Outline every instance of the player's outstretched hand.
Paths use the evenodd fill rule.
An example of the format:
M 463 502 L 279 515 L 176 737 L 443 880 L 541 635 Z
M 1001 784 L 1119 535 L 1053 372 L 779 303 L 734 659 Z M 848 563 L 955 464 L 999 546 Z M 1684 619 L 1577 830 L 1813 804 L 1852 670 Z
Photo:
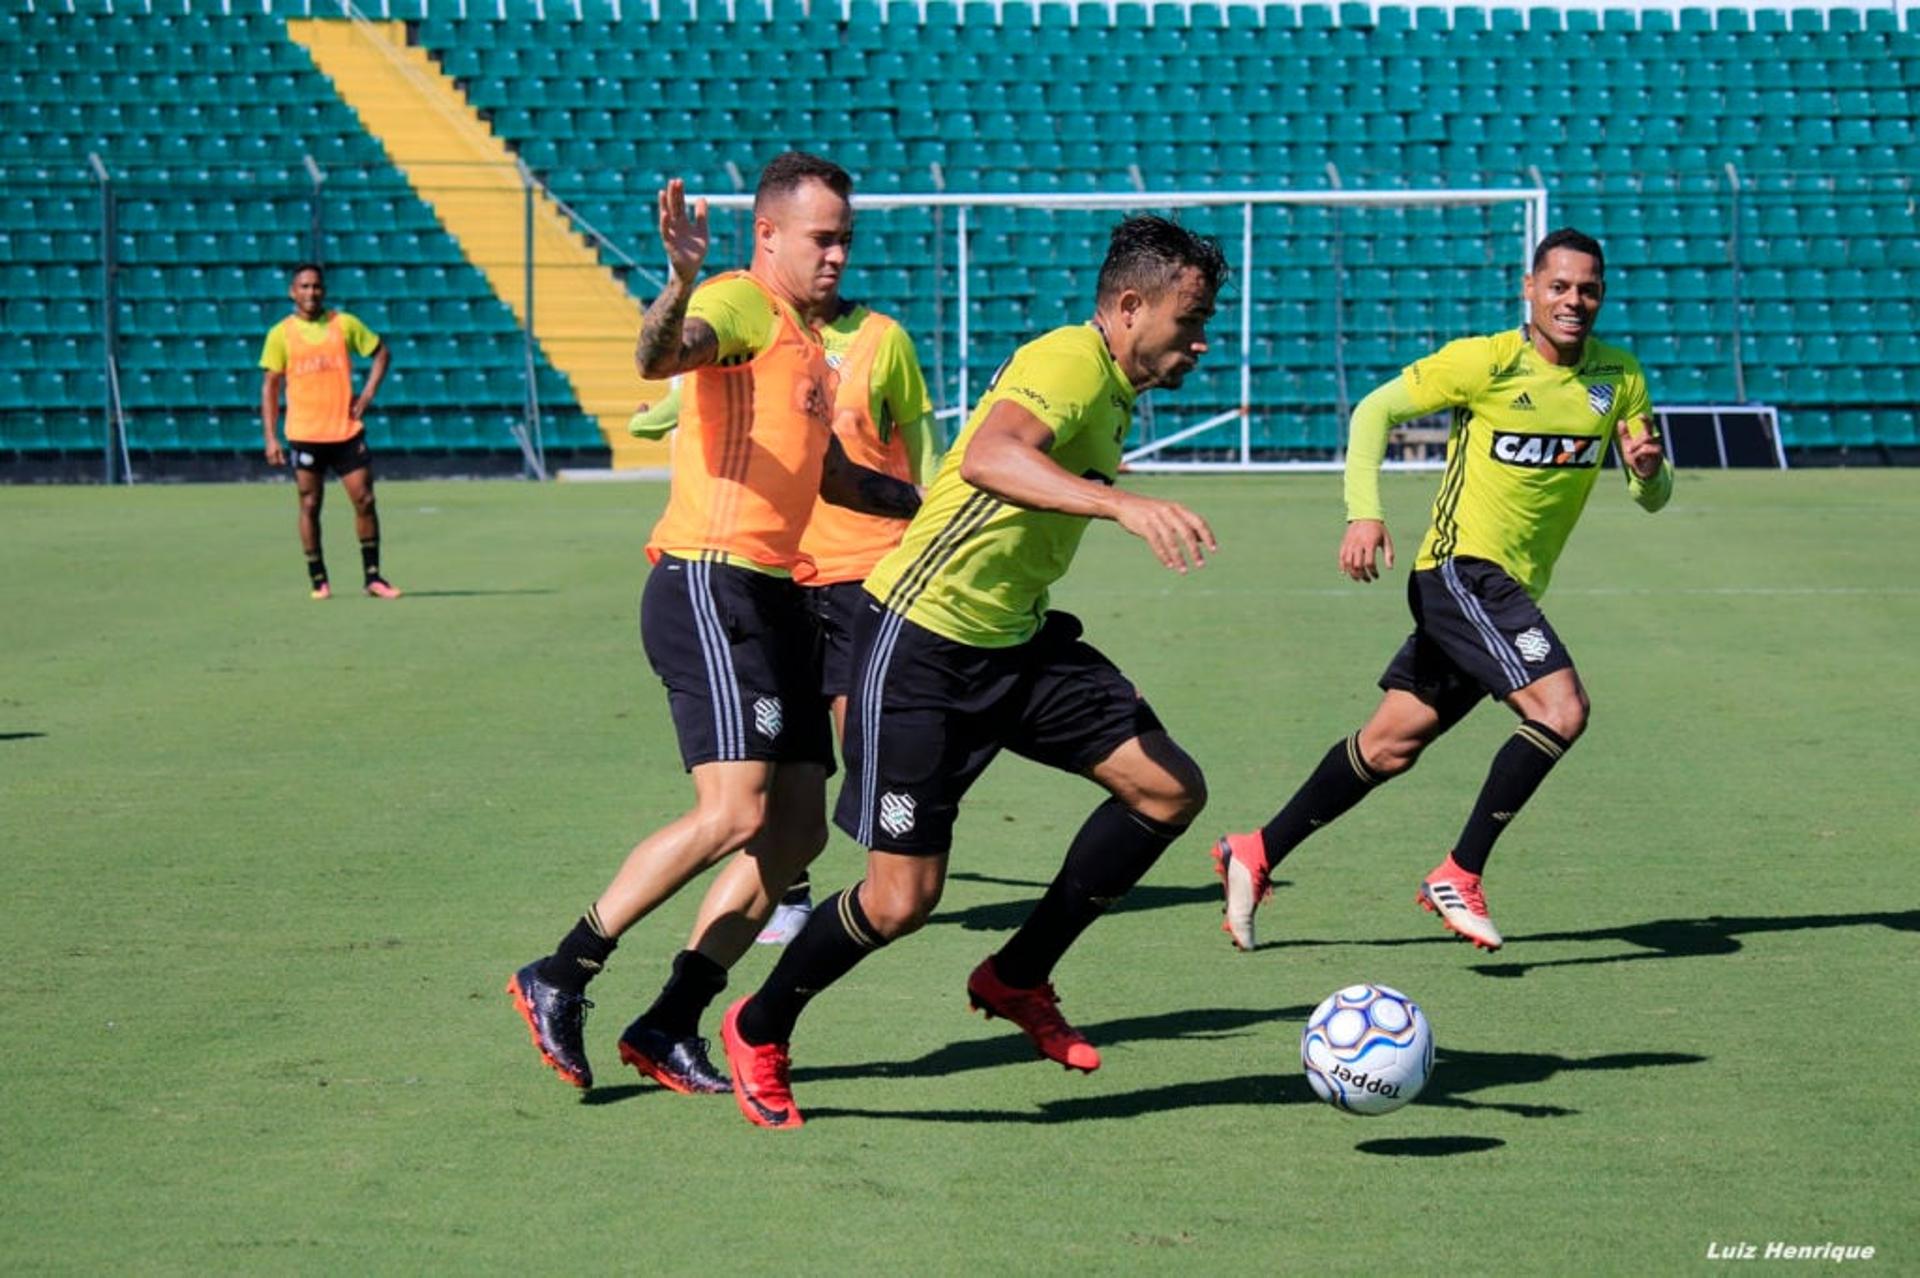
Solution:
M 1217 550 L 1217 540 L 1204 518 L 1179 503 L 1129 494 L 1114 517 L 1121 527 L 1146 541 L 1162 565 L 1184 574 L 1190 566 L 1204 567 L 1206 552 Z
M 708 207 L 706 199 L 697 200 L 691 218 L 687 210 L 683 179 L 673 178 L 658 195 L 660 235 L 674 274 L 685 282 L 691 282 L 697 275 L 710 246 Z
M 1637 419 L 1643 433 L 1636 434 L 1625 420 L 1617 423 L 1616 430 L 1622 462 L 1637 476 L 1643 480 L 1652 478 L 1659 470 L 1664 457 L 1663 446 L 1652 418 L 1644 415 Z
M 1381 571 L 1376 558 L 1377 552 L 1384 551 L 1384 570 L 1391 570 L 1394 563 L 1393 545 L 1389 532 L 1382 521 L 1367 519 L 1350 522 L 1339 548 L 1339 570 L 1356 581 L 1369 582 L 1377 579 Z

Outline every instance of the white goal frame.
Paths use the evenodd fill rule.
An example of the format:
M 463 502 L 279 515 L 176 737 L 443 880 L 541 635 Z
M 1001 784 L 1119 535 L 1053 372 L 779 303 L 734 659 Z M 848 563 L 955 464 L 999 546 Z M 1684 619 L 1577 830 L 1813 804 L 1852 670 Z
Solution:
M 1524 225 L 1513 255 L 1523 273 L 1530 268 L 1531 253 L 1548 228 L 1548 192 L 1542 187 L 1383 190 L 1137 191 L 1117 193 L 1054 193 L 1034 195 L 992 193 L 854 194 L 854 209 L 952 209 L 956 212 L 953 241 L 958 283 L 958 402 L 940 415 L 965 417 L 973 409 L 967 359 L 971 351 L 969 254 L 970 210 L 989 207 L 1053 210 L 1169 211 L 1205 207 L 1239 207 L 1242 211 L 1242 236 L 1233 272 L 1239 283 L 1239 405 L 1129 450 L 1121 460 L 1131 472 L 1236 473 L 1338 470 L 1341 462 L 1259 460 L 1254 457 L 1252 422 L 1259 409 L 1252 397 L 1253 312 L 1256 251 L 1253 210 L 1263 206 L 1287 205 L 1335 208 L 1450 207 L 1520 204 Z M 1186 461 L 1161 456 L 1166 450 L 1237 425 L 1237 457 L 1232 460 Z M 750 209 L 752 196 L 733 193 L 689 196 L 706 199 L 712 209 Z M 1388 469 L 1435 469 L 1440 462 L 1386 462 Z

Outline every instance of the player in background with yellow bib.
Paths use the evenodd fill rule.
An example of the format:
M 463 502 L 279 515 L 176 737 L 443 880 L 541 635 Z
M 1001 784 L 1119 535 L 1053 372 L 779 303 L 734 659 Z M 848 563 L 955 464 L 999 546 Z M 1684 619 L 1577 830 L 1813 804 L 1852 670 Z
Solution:
M 1382 515 L 1377 478 L 1391 426 L 1444 409 L 1453 412 L 1446 467 L 1408 587 L 1415 628 L 1382 676 L 1379 708 L 1358 732 L 1336 744 L 1284 808 L 1260 831 L 1223 837 L 1213 852 L 1225 888 L 1227 932 L 1240 950 L 1255 948 L 1254 911 L 1269 894 L 1272 868 L 1308 835 L 1340 816 L 1386 780 L 1410 769 L 1423 751 L 1488 695 L 1504 701 L 1522 721 L 1499 751 L 1455 847 L 1421 883 L 1417 900 L 1453 931 L 1491 952 L 1504 943 L 1486 908 L 1480 880 L 1493 844 L 1587 725 L 1589 702 L 1570 655 L 1538 607 L 1556 561 L 1594 486 L 1609 446 L 1617 443 L 1629 493 L 1646 511 L 1658 511 L 1670 499 L 1673 477 L 1654 425 L 1644 374 L 1632 355 L 1591 335 L 1605 297 L 1604 254 L 1597 240 L 1565 228 L 1548 235 L 1536 249 L 1524 285 L 1529 321 L 1518 330 L 1455 341 L 1369 394 L 1353 411 L 1345 480 L 1348 526 L 1338 554 L 1340 571 L 1357 581 L 1374 581 L 1381 551 L 1390 570 L 1394 551 Z
M 269 330 L 258 365 L 263 369 L 261 413 L 267 461 L 277 467 L 292 461 L 299 498 L 298 531 L 307 562 L 312 598 L 327 599 L 331 594 L 321 538 L 320 517 L 326 471 L 337 473 L 355 508 L 366 594 L 389 600 L 401 594 L 382 577 L 379 556 L 379 527 L 374 498 L 371 456 L 364 437 L 363 419 L 390 365 L 390 348 L 352 314 L 326 310 L 324 273 L 318 264 L 301 264 L 292 273 L 289 293 L 296 311 Z M 373 361 L 359 395 L 352 392 L 351 357 L 356 354 Z M 286 401 L 284 450 L 279 439 L 282 390 Z

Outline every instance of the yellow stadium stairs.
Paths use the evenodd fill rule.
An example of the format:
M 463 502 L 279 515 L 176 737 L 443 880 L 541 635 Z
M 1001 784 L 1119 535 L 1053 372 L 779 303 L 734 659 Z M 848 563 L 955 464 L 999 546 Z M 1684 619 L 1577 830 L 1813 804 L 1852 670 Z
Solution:
M 286 27 L 386 151 L 497 294 L 525 326 L 525 192 L 512 154 L 425 51 L 408 43 L 403 22 L 296 18 Z M 625 429 L 636 405 L 665 393 L 663 385 L 639 380 L 632 353 L 641 322 L 641 308 L 544 192 L 537 190 L 533 208 L 534 338 L 550 362 L 567 376 L 583 409 L 597 419 L 618 470 L 668 466 L 667 442 L 636 440 Z

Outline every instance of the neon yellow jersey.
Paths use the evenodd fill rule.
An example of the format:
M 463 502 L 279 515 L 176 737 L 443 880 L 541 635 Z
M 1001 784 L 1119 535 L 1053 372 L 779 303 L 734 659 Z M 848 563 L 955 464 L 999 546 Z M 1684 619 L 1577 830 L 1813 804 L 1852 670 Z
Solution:
M 698 286 L 689 300 L 685 317 L 701 319 L 713 329 L 718 341 L 717 364 L 730 365 L 751 359 L 772 342 L 778 330 L 779 317 L 773 299 L 743 272 L 715 277 Z M 805 326 L 795 315 L 795 322 Z
M 1036 633 L 1046 612 L 1049 586 L 1067 572 L 1090 518 L 1014 507 L 966 483 L 959 470 L 972 436 L 995 403 L 1011 401 L 1035 416 L 1055 433 L 1050 458 L 1075 476 L 1113 483 L 1137 395 L 1095 327 L 1087 324 L 1056 329 L 1019 348 L 996 376 L 945 458 L 902 542 L 876 566 L 865 587 L 889 609 L 946 638 L 975 647 L 1012 647 Z
M 1586 503 L 1619 423 L 1652 414 L 1645 378 L 1639 363 L 1621 348 L 1589 338 L 1578 366 L 1555 366 L 1542 358 L 1522 329 L 1457 340 L 1402 370 L 1403 383 L 1422 413 L 1453 408 L 1445 473 L 1414 568 L 1431 568 L 1455 556 L 1479 557 L 1499 564 L 1537 600 L 1545 593 L 1554 565 Z
M 337 314 L 341 322 L 342 334 L 349 349 L 361 357 L 371 357 L 381 345 L 381 339 L 351 313 L 327 311 L 319 321 L 309 321 L 296 315 L 291 317 L 301 334 L 309 343 L 318 344 L 324 339 L 330 320 Z M 287 372 L 289 360 L 286 338 L 282 323 L 276 323 L 267 333 L 258 364 L 261 369 L 274 372 Z

